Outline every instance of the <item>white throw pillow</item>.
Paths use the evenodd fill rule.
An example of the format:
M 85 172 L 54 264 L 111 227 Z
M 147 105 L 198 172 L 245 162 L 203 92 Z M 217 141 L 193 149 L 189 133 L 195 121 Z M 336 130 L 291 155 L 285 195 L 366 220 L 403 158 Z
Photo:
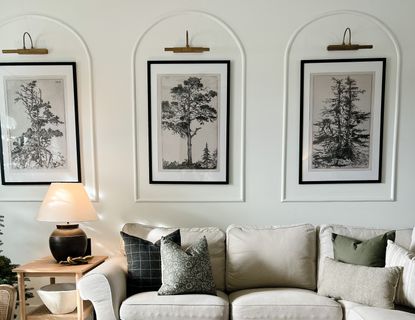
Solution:
M 386 266 L 389 267 L 398 266 L 403 267 L 403 273 L 400 279 L 397 290 L 395 301 L 398 304 L 407 306 L 415 308 L 415 254 L 412 253 L 389 240 L 386 251 Z
M 389 309 L 393 309 L 396 290 L 402 270 L 402 267 L 390 267 L 386 268 L 370 267 L 342 263 L 326 257 L 324 261 L 324 267 L 321 280 L 318 284 L 318 294 L 321 295 L 331 297 L 337 300 L 346 300 L 374 307 Z

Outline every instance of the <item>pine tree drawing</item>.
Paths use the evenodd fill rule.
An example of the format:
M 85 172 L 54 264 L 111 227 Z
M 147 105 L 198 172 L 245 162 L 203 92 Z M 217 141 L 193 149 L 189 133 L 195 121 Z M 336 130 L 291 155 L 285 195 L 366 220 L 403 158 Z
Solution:
M 332 96 L 324 101 L 325 105 L 322 109 L 320 120 L 313 123 L 316 129 L 313 136 L 313 168 L 332 168 L 349 167 L 358 168 L 367 167 L 369 163 L 369 146 L 370 136 L 367 123 L 370 122 L 370 112 L 362 112 L 356 104 L 366 91 L 359 88 L 356 81 L 349 76 L 342 78 L 333 77 L 331 89 Z
M 217 150 L 213 151 L 215 152 L 210 152 L 209 147 L 207 141 L 203 150 L 202 158 L 201 163 L 202 168 L 207 169 L 216 169 L 217 163 Z
M 19 136 L 15 137 L 13 142 L 11 151 L 12 165 L 14 169 L 26 169 L 55 168 L 64 166 L 66 161 L 63 155 L 59 152 L 54 152 L 50 150 L 52 139 L 63 137 L 63 132 L 57 128 L 64 123 L 60 118 L 51 111 L 52 107 L 49 101 L 45 102 L 42 98 L 42 91 L 37 85 L 37 81 L 33 80 L 22 84 L 16 93 L 14 103 L 22 103 L 25 109 L 26 116 L 30 122 L 30 127 Z
M 209 168 L 211 164 L 212 160 L 208 146 L 208 145 L 207 141 L 204 150 L 203 148 L 202 162 L 202 166 L 205 168 Z
M 204 160 L 200 160 L 194 161 L 192 153 L 192 140 L 204 126 L 207 123 L 215 122 L 217 119 L 217 111 L 212 105 L 212 100 L 217 96 L 217 92 L 208 88 L 202 83 L 202 78 L 191 76 L 170 90 L 170 101 L 161 101 L 161 124 L 162 130 L 168 130 L 186 140 L 187 150 L 187 157 L 182 164 L 176 161 L 170 162 L 163 160 L 163 169 L 201 169 L 205 168 Z

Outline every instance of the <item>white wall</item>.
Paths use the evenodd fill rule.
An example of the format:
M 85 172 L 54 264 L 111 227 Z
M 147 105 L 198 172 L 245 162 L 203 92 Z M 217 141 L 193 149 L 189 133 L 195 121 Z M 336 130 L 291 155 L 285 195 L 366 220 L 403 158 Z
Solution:
M 48 57 L 22 57 L 1 55 L 0 61 L 35 60 L 75 60 L 79 62 L 81 99 L 83 161 L 85 182 L 91 192 L 95 190 L 99 191 L 99 201 L 95 203 L 102 219 L 83 225 L 94 242 L 94 253 L 114 253 L 118 247 L 118 233 L 122 223 L 134 221 L 155 224 L 184 226 L 215 225 L 225 228 L 230 223 L 249 224 L 335 223 L 393 228 L 410 227 L 415 224 L 413 206 L 415 172 L 413 168 L 415 128 L 414 90 L 415 76 L 415 46 L 413 38 L 415 2 L 411 0 L 391 1 L 387 0 L 369 1 L 308 0 L 286 1 L 258 0 L 254 1 L 226 0 L 197 1 L 193 0 L 154 1 L 136 0 L 123 1 L 93 0 L 86 1 L 26 0 L 0 0 L 0 48 L 20 46 L 21 32 L 27 29 L 39 43 L 52 49 Z M 291 37 L 297 28 L 323 13 L 340 9 L 357 10 L 375 17 L 384 23 L 397 39 L 402 53 L 402 64 L 396 186 L 396 201 L 373 202 L 281 202 L 282 156 L 283 136 L 284 52 Z M 133 55 L 136 44 L 142 34 L 161 17 L 171 12 L 184 10 L 203 11 L 216 17 L 230 28 L 241 42 L 246 58 L 246 92 L 239 82 L 234 93 L 233 115 L 239 117 L 233 129 L 231 143 L 239 145 L 233 156 L 236 166 L 245 167 L 245 176 L 234 173 L 234 180 L 244 193 L 245 202 L 136 202 L 135 155 L 134 126 L 145 126 L 145 96 L 138 96 L 137 104 L 133 105 L 133 91 L 146 92 L 139 80 L 134 90 L 132 84 L 134 71 L 140 78 L 145 72 L 146 50 L 152 50 L 150 58 L 172 59 L 172 53 L 162 53 L 163 46 L 180 45 L 186 23 L 189 30 L 205 30 L 206 37 L 195 38 L 203 45 L 204 40 L 213 50 L 212 55 L 204 54 L 202 59 L 231 57 L 239 71 L 235 73 L 233 81 L 239 81 L 244 69 L 240 52 L 234 51 L 236 41 L 222 42 L 229 34 L 219 33 L 222 29 L 208 19 L 171 20 L 171 30 L 166 29 L 166 22 L 149 31 L 141 48 Z M 53 228 L 52 224 L 37 222 L 35 218 L 40 202 L 19 200 L 41 199 L 46 187 L 0 186 L 0 200 L 15 199 L 16 201 L 0 201 L 0 213 L 5 215 L 6 221 L 4 253 L 17 263 L 48 254 L 47 238 Z M 297 48 L 308 44 L 313 51 L 304 50 L 304 58 L 328 58 L 328 53 L 324 49 L 328 42 L 340 42 L 343 31 L 350 20 L 343 18 L 311 26 L 317 36 L 307 36 L 303 43 L 297 43 Z M 388 55 L 390 47 L 383 47 L 382 36 L 369 19 L 351 18 L 356 42 L 376 42 L 379 51 L 348 53 L 350 57 Z M 297 150 L 298 119 L 289 113 L 287 128 L 287 150 Z M 48 16 L 65 24 L 60 26 L 56 21 L 27 17 L 3 26 L 1 23 L 25 14 Z M 146 147 L 138 149 L 139 167 L 145 166 Z M 201 194 L 198 186 L 180 190 L 189 192 L 185 199 Z M 391 152 L 393 129 L 388 128 L 386 156 Z M 139 171 L 138 182 L 145 187 L 148 178 Z M 217 187 L 211 186 L 202 192 L 217 194 Z M 177 186 L 162 186 L 164 192 L 171 190 L 175 194 Z M 329 185 L 319 191 L 319 195 L 332 192 Z M 291 85 L 289 94 L 299 94 L 299 88 Z M 387 115 L 394 114 L 396 106 L 390 103 Z M 89 79 L 88 49 L 90 54 L 92 74 Z M 84 48 L 73 30 L 83 39 L 88 50 Z M 157 195 L 157 188 L 147 190 L 151 196 Z M 392 87 L 396 84 L 392 74 L 388 79 Z M 391 66 L 396 62 L 396 56 L 390 54 Z M 290 103 L 288 111 L 299 107 L 294 103 Z M 297 163 L 289 162 L 287 168 L 296 167 Z M 133 60 L 137 62 L 137 70 L 132 69 Z M 146 141 L 147 137 L 139 136 L 137 141 Z M 221 195 L 227 195 L 227 188 L 222 188 Z M 166 33 L 156 33 L 165 27 Z M 228 190 L 233 194 L 234 183 Z M 138 118 L 134 119 L 134 107 Z M 368 193 L 374 191 L 367 186 Z

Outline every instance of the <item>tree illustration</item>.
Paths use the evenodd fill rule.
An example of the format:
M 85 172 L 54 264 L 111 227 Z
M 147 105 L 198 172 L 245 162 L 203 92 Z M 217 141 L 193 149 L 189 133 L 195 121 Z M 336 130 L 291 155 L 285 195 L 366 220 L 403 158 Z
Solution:
M 211 166 L 212 160 L 210 152 L 208 147 L 208 143 L 206 142 L 205 148 L 203 149 L 202 162 L 202 166 L 205 168 L 209 168 Z
M 331 86 L 332 96 L 324 101 L 326 105 L 322 108 L 321 119 L 313 124 L 317 129 L 317 133 L 314 134 L 313 141 L 315 148 L 313 152 L 313 166 L 318 167 L 328 168 L 330 167 L 359 166 L 367 165 L 368 161 L 367 150 L 369 146 L 369 140 L 370 136 L 367 130 L 361 125 L 370 119 L 370 112 L 363 112 L 356 106 L 356 102 L 360 100 L 360 96 L 365 93 L 365 90 L 360 89 L 357 85 L 356 81 L 349 76 L 345 78 L 332 78 L 333 85 Z
M 187 164 L 190 168 L 193 164 L 192 157 L 192 140 L 205 123 L 217 121 L 217 110 L 211 106 L 212 99 L 217 96 L 217 92 L 204 86 L 200 78 L 196 77 L 190 77 L 182 83 L 170 89 L 171 101 L 162 101 L 161 108 L 162 108 L 161 121 L 163 130 L 170 130 L 173 134 L 177 134 L 182 138 L 187 140 Z
M 51 111 L 52 106 L 49 101 L 45 102 L 42 98 L 42 91 L 37 85 L 37 81 L 35 80 L 21 85 L 16 93 L 15 103 L 23 103 L 26 115 L 30 122 L 30 127 L 23 133 L 19 136 L 15 138 L 11 152 L 12 161 L 14 167 L 19 169 L 32 168 L 55 168 L 64 165 L 65 161 L 64 156 L 60 153 L 54 153 L 49 150 L 53 138 L 63 137 L 63 133 L 58 129 L 53 129 L 50 127 L 57 127 L 64 123 L 60 118 Z

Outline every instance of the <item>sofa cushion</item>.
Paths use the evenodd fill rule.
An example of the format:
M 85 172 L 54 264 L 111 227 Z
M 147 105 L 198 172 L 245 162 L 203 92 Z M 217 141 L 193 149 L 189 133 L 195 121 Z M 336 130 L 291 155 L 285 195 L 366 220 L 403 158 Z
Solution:
M 243 289 L 267 287 L 295 287 L 307 289 L 316 289 L 316 235 L 314 226 L 307 224 L 302 225 L 259 227 L 230 225 L 227 230 L 227 268 L 226 277 L 228 290 L 233 291 Z
M 386 253 L 386 266 L 399 266 L 403 267 L 403 272 L 399 282 L 396 294 L 395 302 L 399 304 L 414 308 L 415 308 L 415 254 L 390 241 L 388 241 Z
M 325 258 L 324 269 L 321 280 L 318 286 L 318 294 L 338 299 L 344 299 L 372 306 L 384 308 L 393 309 L 396 290 L 402 269 L 401 267 L 391 267 L 385 268 L 371 267 L 342 263 L 329 258 Z
M 415 314 L 408 312 L 397 310 L 393 310 L 366 306 L 364 305 L 343 300 L 338 301 L 341 305 L 343 310 L 344 316 L 344 320 L 415 320 Z
M 181 243 L 183 248 L 186 249 L 192 244 L 196 242 L 204 235 L 207 239 L 210 258 L 212 267 L 212 271 L 216 287 L 219 290 L 224 290 L 225 286 L 225 233 L 216 227 L 201 227 L 199 228 L 180 228 L 181 238 Z M 178 228 L 172 228 L 148 226 L 137 223 L 128 223 L 123 226 L 122 231 L 128 234 L 142 238 L 152 242 L 154 242 L 177 229 Z M 121 246 L 121 251 L 125 253 L 123 250 L 123 243 Z
M 322 319 L 333 320 L 342 320 L 342 314 L 341 306 L 333 300 L 325 297 L 319 296 L 314 291 L 292 288 L 264 288 L 260 289 L 252 289 L 237 291 L 229 295 L 229 300 L 232 306 L 232 320 L 245 319 L 270 319 L 274 320 L 281 319 L 294 319 L 298 320 L 307 319 L 313 319 L 318 320 Z
M 385 233 L 391 230 L 383 229 L 374 229 L 361 227 L 357 227 L 341 225 L 321 225 L 319 228 L 318 251 L 319 255 L 318 260 L 318 281 L 320 281 L 320 277 L 322 272 L 322 264 L 325 257 L 334 258 L 333 249 L 332 237 L 332 233 L 335 233 L 353 238 L 360 240 L 366 240 Z M 408 249 L 411 243 L 412 229 L 401 229 L 396 231 L 395 242 L 403 247 Z
M 178 320 L 189 319 L 212 320 L 228 320 L 229 314 L 229 305 L 227 295 L 220 291 L 217 291 L 217 296 L 199 294 L 164 296 L 159 296 L 156 291 L 151 292 L 145 292 L 134 295 L 125 300 L 122 304 L 120 310 L 120 318 L 124 320 L 155 320 Z
M 412 232 L 412 236 L 410 248 L 409 247 L 410 251 L 415 252 L 415 227 Z
M 161 240 L 162 281 L 162 285 L 158 291 L 158 295 L 197 294 L 216 294 L 215 284 L 213 279 L 206 237 L 202 237 L 199 241 L 185 250 L 175 243 L 164 237 Z

